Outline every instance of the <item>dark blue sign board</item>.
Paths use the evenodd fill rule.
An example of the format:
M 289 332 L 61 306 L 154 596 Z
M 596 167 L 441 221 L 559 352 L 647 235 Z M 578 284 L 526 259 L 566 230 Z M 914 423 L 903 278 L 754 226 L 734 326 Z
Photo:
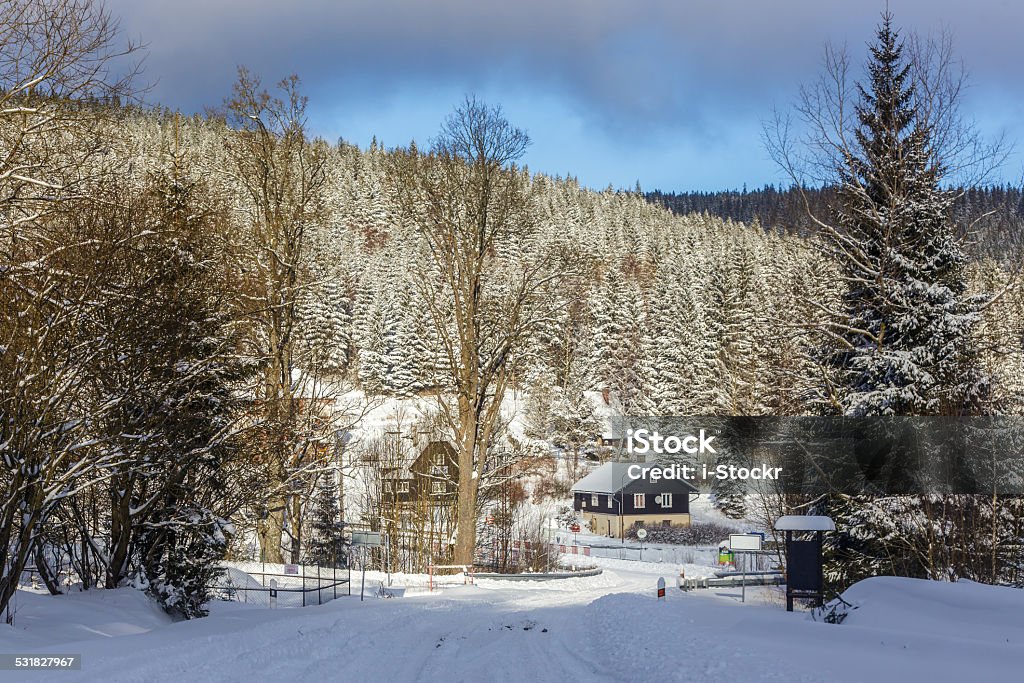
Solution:
M 787 561 L 786 572 L 786 583 L 787 611 L 793 611 L 793 603 L 795 598 L 806 598 L 815 599 L 817 606 L 823 605 L 824 591 L 823 560 L 823 532 L 836 529 L 834 523 L 829 517 L 813 516 L 785 516 L 776 521 L 775 529 L 785 532 L 786 554 Z M 802 540 L 793 538 L 794 533 L 813 533 L 813 538 Z

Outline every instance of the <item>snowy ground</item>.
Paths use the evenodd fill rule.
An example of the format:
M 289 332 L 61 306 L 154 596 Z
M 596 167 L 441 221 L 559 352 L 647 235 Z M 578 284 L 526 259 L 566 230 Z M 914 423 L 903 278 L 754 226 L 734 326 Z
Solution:
M 427 594 L 416 585 L 396 599 L 346 597 L 320 607 L 274 611 L 227 603 L 214 604 L 210 618 L 173 624 L 133 590 L 99 591 L 54 597 L 23 592 L 19 595 L 16 627 L 0 626 L 0 652 L 82 653 L 82 672 L 0 672 L 0 680 L 194 681 L 323 680 L 384 681 L 666 681 L 769 680 L 792 681 L 1017 681 L 1024 664 L 1024 592 L 969 583 L 945 584 L 879 577 L 852 587 L 846 598 L 861 606 L 840 626 L 811 621 L 806 613 L 785 613 L 775 588 L 748 589 L 746 604 L 739 603 L 739 589 L 683 593 L 674 588 L 671 566 L 601 559 L 606 571 L 600 576 L 548 583 L 483 581 Z M 665 602 L 655 599 L 655 581 L 664 574 L 670 586 Z

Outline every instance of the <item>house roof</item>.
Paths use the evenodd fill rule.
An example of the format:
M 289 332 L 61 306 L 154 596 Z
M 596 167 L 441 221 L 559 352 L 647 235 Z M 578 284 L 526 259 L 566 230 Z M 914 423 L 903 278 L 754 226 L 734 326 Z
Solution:
M 631 462 L 610 462 L 602 465 L 590 473 L 578 482 L 571 488 L 571 492 L 604 493 L 617 493 L 636 480 L 628 475 L 631 467 L 639 467 L 643 473 L 653 468 L 668 469 L 672 466 L 654 462 L 639 463 Z M 677 481 L 696 491 L 696 487 L 684 480 L 673 479 L 671 480 Z

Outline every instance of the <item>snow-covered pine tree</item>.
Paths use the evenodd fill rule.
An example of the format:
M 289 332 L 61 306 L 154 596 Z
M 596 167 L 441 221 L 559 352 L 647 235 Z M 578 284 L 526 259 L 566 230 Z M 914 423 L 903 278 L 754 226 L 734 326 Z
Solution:
M 236 391 L 246 371 L 235 352 L 238 339 L 229 311 L 224 305 L 218 272 L 208 246 L 211 234 L 219 228 L 219 215 L 205 204 L 195 184 L 174 174 L 156 179 L 151 195 L 158 229 L 149 248 L 153 264 L 158 264 L 146 297 L 148 305 L 137 306 L 145 317 L 136 321 L 150 342 L 136 347 L 148 367 L 143 384 L 134 388 L 141 407 L 150 409 L 135 436 L 146 435 L 138 455 L 143 459 L 130 474 L 138 483 L 123 492 L 131 496 L 129 523 L 136 533 L 130 560 L 135 578 L 171 613 L 188 619 L 204 615 L 209 591 L 234 528 L 225 517 L 233 511 L 225 507 L 226 473 L 238 450 L 230 435 L 240 410 Z
M 904 47 L 887 14 L 878 30 L 868 66 L 869 84 L 859 87 L 855 149 L 840 170 L 836 217 L 839 229 L 826 233 L 848 289 L 841 302 L 848 322 L 842 332 L 843 349 L 832 357 L 838 383 L 837 407 L 843 415 L 968 415 L 983 412 L 988 394 L 988 384 L 981 371 L 970 339 L 979 316 L 973 301 L 966 297 L 965 255 L 953 232 L 950 212 L 954 196 L 940 186 L 946 170 L 935 149 L 934 133 L 921 107 L 910 63 L 904 55 Z
M 671 260 L 659 266 L 649 301 L 646 316 L 646 325 L 641 338 L 641 350 L 638 372 L 642 389 L 639 404 L 644 413 L 654 416 L 673 416 L 686 414 L 684 407 L 692 387 L 686 385 L 686 376 L 691 368 L 686 355 L 694 350 L 689 341 L 682 338 L 692 322 L 689 317 L 693 312 L 684 312 L 678 297 L 683 277 Z
M 379 270 L 364 295 L 369 299 L 360 322 L 361 340 L 359 378 L 364 389 L 371 393 L 405 395 L 413 393 L 422 386 L 421 377 L 426 373 L 422 367 L 428 363 L 424 340 L 417 332 L 418 323 L 415 298 L 411 294 L 412 285 L 400 270 L 400 255 L 393 252 L 382 255 L 383 264 L 378 261 Z
M 337 487 L 334 472 L 324 472 L 319 478 L 316 496 L 312 512 L 313 517 L 310 529 L 311 538 L 306 550 L 306 562 L 321 567 L 343 567 L 346 562 L 346 549 Z
M 351 353 L 351 300 L 345 295 L 343 284 L 335 274 L 323 272 L 317 274 L 315 283 L 300 294 L 297 304 L 297 335 L 304 367 L 334 373 L 341 373 L 348 369 Z
M 870 82 L 860 86 L 851 146 L 844 147 L 836 170 L 838 175 L 836 227 L 823 232 L 846 285 L 839 317 L 833 323 L 835 345 L 826 358 L 832 373 L 825 397 L 834 412 L 850 417 L 982 415 L 989 407 L 989 385 L 972 342 L 979 315 L 975 301 L 966 295 L 966 258 L 952 229 L 951 210 L 953 195 L 940 186 L 947 170 L 913 70 L 925 66 L 909 61 L 888 12 L 878 29 L 867 67 Z M 943 574 L 921 564 L 911 519 L 920 514 L 908 499 L 875 500 L 845 497 L 826 505 L 844 534 L 829 547 L 827 574 L 841 587 L 866 576 L 896 573 L 937 578 Z
M 639 375 L 640 340 L 644 326 L 644 310 L 642 294 L 636 283 L 627 279 L 615 266 L 608 268 L 603 281 L 594 289 L 590 299 L 592 316 L 594 321 L 593 342 L 595 377 L 601 387 L 610 388 L 616 395 L 627 413 L 634 412 L 641 407 L 641 381 Z

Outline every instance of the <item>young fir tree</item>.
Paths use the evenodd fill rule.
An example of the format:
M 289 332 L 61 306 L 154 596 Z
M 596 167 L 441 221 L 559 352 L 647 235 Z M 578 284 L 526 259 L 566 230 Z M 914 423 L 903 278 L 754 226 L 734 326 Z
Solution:
M 328 473 L 320 477 L 313 512 L 313 519 L 311 527 L 312 539 L 307 550 L 307 562 L 320 567 L 337 567 L 344 566 L 346 554 L 337 487 L 333 474 Z
M 146 241 L 134 244 L 150 267 L 146 280 L 134 291 L 126 293 L 128 323 L 142 333 L 124 336 L 118 359 L 122 365 L 141 368 L 120 398 L 120 432 L 109 444 L 132 457 L 129 470 L 118 472 L 110 497 L 124 516 L 117 519 L 128 530 L 128 564 L 136 585 L 145 589 L 170 613 L 183 618 L 204 617 L 211 587 L 233 528 L 221 514 L 228 485 L 223 472 L 239 451 L 229 436 L 241 409 L 235 391 L 245 370 L 234 352 L 237 340 L 217 286 L 216 260 L 204 250 L 219 217 L 202 207 L 194 185 L 176 176 L 158 179 L 149 199 L 156 205 L 151 214 L 154 230 Z

